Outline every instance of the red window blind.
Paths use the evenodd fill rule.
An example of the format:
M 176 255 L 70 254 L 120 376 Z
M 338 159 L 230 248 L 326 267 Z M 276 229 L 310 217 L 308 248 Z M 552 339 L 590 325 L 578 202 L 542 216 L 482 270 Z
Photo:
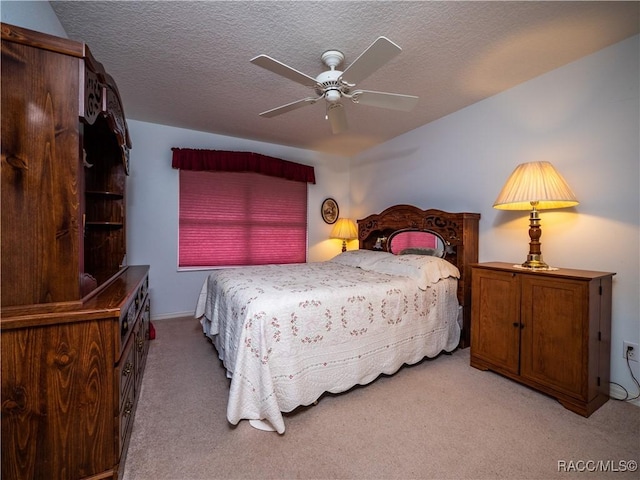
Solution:
M 306 261 L 307 227 L 307 183 L 299 182 L 255 173 L 237 172 L 219 172 L 180 170 L 179 243 L 179 267 L 192 267 L 254 265 L 280 263 L 301 263 Z

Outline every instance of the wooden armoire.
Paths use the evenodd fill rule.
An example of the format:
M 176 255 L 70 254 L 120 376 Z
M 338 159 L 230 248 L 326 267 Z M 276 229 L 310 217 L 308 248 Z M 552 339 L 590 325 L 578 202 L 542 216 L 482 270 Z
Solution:
M 1 256 L 0 325 L 1 349 L 1 475 L 3 479 L 49 479 L 118 478 L 122 473 L 148 348 L 150 311 L 147 266 L 128 266 L 126 260 L 125 189 L 131 143 L 118 90 L 114 82 L 84 44 L 1 23 Z

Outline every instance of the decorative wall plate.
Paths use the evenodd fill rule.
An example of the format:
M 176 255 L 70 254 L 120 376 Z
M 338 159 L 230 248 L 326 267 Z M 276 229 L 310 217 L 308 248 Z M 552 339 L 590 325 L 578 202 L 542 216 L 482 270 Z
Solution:
M 323 202 L 321 208 L 321 214 L 324 221 L 328 224 L 332 224 L 336 222 L 339 216 L 339 207 L 336 201 L 332 198 L 326 198 Z

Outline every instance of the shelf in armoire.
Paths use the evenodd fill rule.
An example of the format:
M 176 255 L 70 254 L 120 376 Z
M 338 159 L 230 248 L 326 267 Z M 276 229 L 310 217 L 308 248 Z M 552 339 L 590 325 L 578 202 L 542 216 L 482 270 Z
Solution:
M 107 197 L 111 197 L 115 199 L 121 199 L 124 197 L 123 193 L 111 191 L 96 191 L 90 190 L 92 191 L 86 191 L 85 194 L 88 195 L 100 196 Z
M 89 221 L 85 223 L 85 226 L 90 227 L 113 229 L 116 229 L 121 228 L 125 225 L 121 222 L 97 222 L 93 221 L 89 222 Z

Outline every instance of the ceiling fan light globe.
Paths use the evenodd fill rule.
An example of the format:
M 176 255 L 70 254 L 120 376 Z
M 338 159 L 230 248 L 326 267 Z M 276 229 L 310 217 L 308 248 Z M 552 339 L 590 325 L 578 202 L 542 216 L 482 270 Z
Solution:
M 325 97 L 326 101 L 330 103 L 334 103 L 340 100 L 341 96 L 340 92 L 337 90 L 330 90 L 326 92 Z

